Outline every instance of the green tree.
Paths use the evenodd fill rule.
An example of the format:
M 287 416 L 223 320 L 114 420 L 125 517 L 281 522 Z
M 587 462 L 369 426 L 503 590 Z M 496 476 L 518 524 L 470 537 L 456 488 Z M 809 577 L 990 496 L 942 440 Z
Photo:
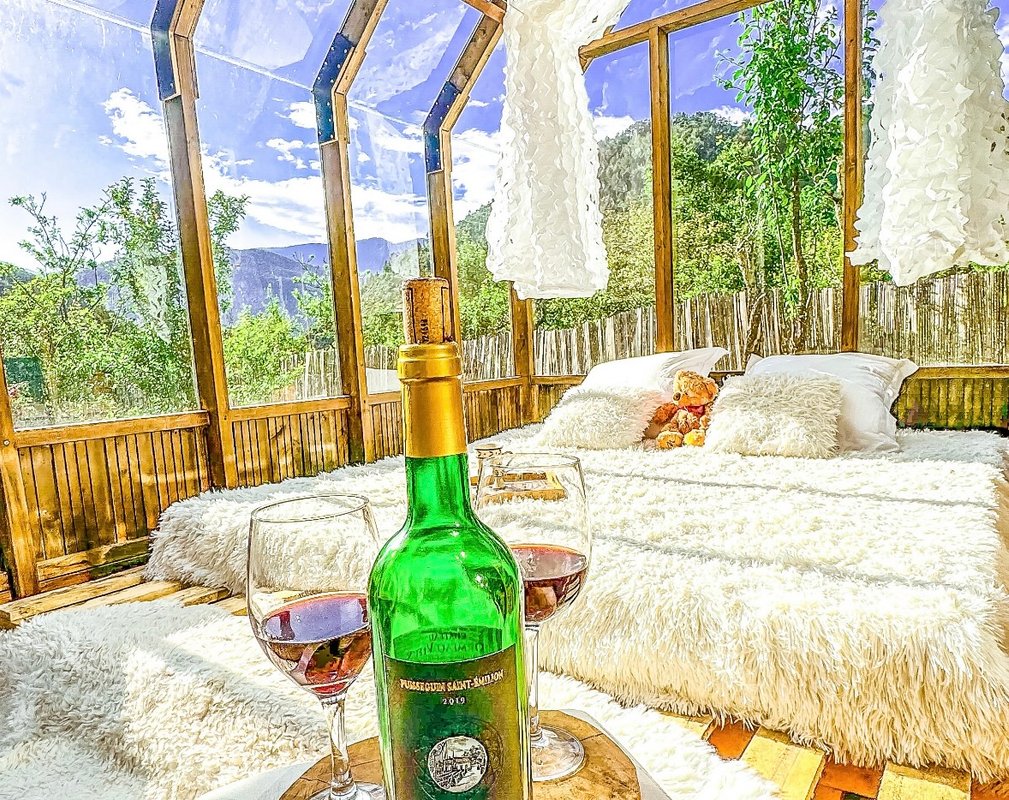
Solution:
M 255 315 L 243 309 L 235 323 L 224 330 L 223 341 L 225 360 L 228 367 L 229 390 L 232 403 L 239 405 L 254 405 L 278 399 L 277 395 L 294 381 L 299 371 L 298 365 L 288 366 L 305 350 L 305 337 L 276 299 L 271 299 L 263 310 Z
M 731 71 L 722 84 L 737 91 L 737 100 L 754 111 L 749 127 L 754 159 L 743 164 L 751 171 L 741 174 L 744 189 L 752 197 L 776 243 L 778 277 L 792 311 L 791 347 L 802 350 L 808 338 L 810 292 L 819 282 L 836 282 L 842 257 L 838 246 L 825 261 L 817 257 L 824 242 L 816 234 L 832 224 L 836 229 L 840 219 L 840 197 L 838 175 L 842 144 L 843 78 L 837 69 L 841 37 L 833 14 L 821 13 L 820 0 L 776 0 L 741 14 L 740 55 L 725 61 Z
M 0 263 L 0 316 L 5 356 L 38 360 L 44 381 L 44 406 L 19 405 L 22 425 L 169 412 L 195 406 L 191 351 L 177 231 L 169 207 L 159 196 L 153 178 L 137 181 L 128 177 L 104 189 L 97 204 L 79 210 L 72 229 L 66 233 L 56 217 L 46 213 L 47 196 L 14 196 L 11 205 L 24 211 L 31 219 L 21 248 L 35 264 L 35 272 Z M 210 197 L 215 240 L 223 242 L 244 214 L 245 198 Z

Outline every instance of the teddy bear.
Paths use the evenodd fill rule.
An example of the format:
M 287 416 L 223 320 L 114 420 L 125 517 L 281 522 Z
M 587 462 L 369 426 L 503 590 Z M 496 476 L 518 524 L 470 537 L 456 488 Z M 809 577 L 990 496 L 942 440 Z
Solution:
M 703 446 L 710 419 L 710 410 L 718 391 L 715 381 L 690 370 L 681 370 L 675 374 L 671 402 L 659 407 L 653 416 L 648 430 L 649 438 L 654 438 L 659 449 L 670 449 L 682 446 Z

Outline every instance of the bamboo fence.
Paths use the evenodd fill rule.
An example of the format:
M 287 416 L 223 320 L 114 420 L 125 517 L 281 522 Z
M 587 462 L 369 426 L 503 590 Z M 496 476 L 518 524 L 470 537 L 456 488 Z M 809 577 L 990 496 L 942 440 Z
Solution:
M 1009 272 L 963 273 L 900 288 L 886 281 L 861 285 L 860 351 L 896 357 L 909 357 L 921 365 L 1009 363 Z M 777 291 L 768 293 L 761 305 L 751 293 L 697 295 L 675 305 L 676 349 L 723 345 L 731 353 L 718 367 L 735 370 L 744 368 L 748 354 L 746 344 L 755 325 L 752 351 L 762 355 L 791 352 L 789 315 L 784 298 Z M 591 321 L 570 329 L 535 331 L 536 374 L 543 375 L 583 375 L 596 364 L 615 359 L 647 355 L 654 352 L 656 324 L 655 307 L 646 307 Z M 465 375 L 471 381 L 500 379 L 514 374 L 514 359 L 510 330 L 464 341 L 463 351 Z M 801 352 L 837 352 L 840 348 L 841 290 L 829 287 L 811 293 L 808 308 L 809 327 Z M 298 370 L 297 398 L 339 395 L 339 365 L 336 350 L 308 352 L 284 366 Z M 397 351 L 394 347 L 366 346 L 364 360 L 369 370 L 395 371 Z

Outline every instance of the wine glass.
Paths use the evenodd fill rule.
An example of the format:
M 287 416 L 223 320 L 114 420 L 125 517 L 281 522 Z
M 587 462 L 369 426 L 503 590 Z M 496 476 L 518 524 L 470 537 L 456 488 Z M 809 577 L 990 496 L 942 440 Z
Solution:
M 380 800 L 386 796 L 382 786 L 355 782 L 351 774 L 344 723 L 344 705 L 347 692 L 371 657 L 371 628 L 367 613 L 367 579 L 378 548 L 378 534 L 368 499 L 352 495 L 326 494 L 287 499 L 257 508 L 252 514 L 248 550 L 248 614 L 255 637 L 271 663 L 298 685 L 316 695 L 327 712 L 330 734 L 332 773 L 330 788 L 315 795 L 311 800 Z
M 524 585 L 529 681 L 531 760 L 534 781 L 547 781 L 566 777 L 579 769 L 585 760 L 584 749 L 577 736 L 561 728 L 541 725 L 538 711 L 538 636 L 541 625 L 564 611 L 577 597 L 586 579 L 591 553 L 591 537 L 581 463 L 576 457 L 539 453 L 501 453 L 482 465 L 477 486 L 476 509 L 481 519 L 508 543 L 521 569 Z

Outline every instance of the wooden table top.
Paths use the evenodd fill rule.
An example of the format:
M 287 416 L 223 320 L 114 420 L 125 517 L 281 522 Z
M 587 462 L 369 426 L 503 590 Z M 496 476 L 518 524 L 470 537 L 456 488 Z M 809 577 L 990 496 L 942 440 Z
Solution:
M 582 742 L 586 753 L 586 764 L 574 775 L 562 780 L 534 784 L 533 800 L 640 800 L 641 795 L 635 766 L 617 744 L 591 724 L 559 711 L 543 711 L 540 718 L 544 724 L 561 727 L 577 735 Z M 357 780 L 382 784 L 382 771 L 377 737 L 353 744 L 349 749 L 354 776 Z M 330 759 L 326 756 L 308 770 L 283 796 L 280 800 L 306 800 L 329 786 Z

